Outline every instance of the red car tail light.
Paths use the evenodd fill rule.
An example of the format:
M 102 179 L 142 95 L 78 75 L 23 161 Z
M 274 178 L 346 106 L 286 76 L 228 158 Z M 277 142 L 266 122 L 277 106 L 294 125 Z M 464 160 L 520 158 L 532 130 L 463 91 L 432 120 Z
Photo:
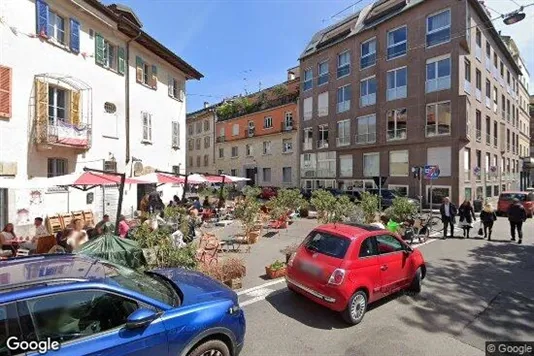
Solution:
M 328 284 L 339 286 L 340 285 L 343 283 L 346 271 L 343 269 L 336 269 L 332 274 L 329 279 Z
M 288 263 L 288 266 L 292 267 L 293 265 L 294 260 L 296 255 L 296 253 L 292 253 L 289 259 L 287 265 Z

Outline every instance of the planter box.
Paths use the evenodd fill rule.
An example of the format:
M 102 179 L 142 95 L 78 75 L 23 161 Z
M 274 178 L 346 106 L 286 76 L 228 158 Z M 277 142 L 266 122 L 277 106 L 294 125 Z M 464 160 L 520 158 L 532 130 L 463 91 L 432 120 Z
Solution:
M 285 267 L 275 270 L 272 269 L 268 266 L 265 267 L 266 272 L 266 276 L 267 275 L 269 279 L 274 279 L 282 277 L 286 275 L 286 267 Z
M 238 289 L 242 288 L 242 282 L 241 278 L 233 278 L 235 279 L 228 280 L 223 283 L 232 289 Z

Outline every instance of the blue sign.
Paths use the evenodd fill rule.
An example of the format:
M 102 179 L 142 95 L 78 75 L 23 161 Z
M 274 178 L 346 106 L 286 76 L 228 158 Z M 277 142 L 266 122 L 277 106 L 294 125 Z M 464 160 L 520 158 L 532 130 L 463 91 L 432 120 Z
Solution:
M 439 177 L 440 173 L 439 167 L 435 165 L 427 165 L 425 166 L 424 167 L 424 177 L 429 180 L 436 179 Z

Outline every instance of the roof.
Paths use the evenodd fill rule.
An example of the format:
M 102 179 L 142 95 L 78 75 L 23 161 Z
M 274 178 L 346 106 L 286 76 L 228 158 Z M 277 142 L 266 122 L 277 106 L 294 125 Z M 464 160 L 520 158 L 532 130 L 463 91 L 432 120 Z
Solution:
M 83 0 L 88 4 L 98 10 L 118 23 L 118 30 L 131 38 L 135 38 L 136 42 L 150 51 L 154 53 L 185 74 L 187 79 L 200 79 L 204 77 L 202 74 L 173 52 L 141 29 L 142 24 L 133 11 L 129 8 L 123 5 L 113 4 L 109 6 L 104 5 L 98 0 Z
M 221 101 L 221 102 L 207 106 L 195 111 L 191 112 L 186 115 L 186 120 L 190 119 L 194 119 L 213 110 L 214 109 L 223 104 L 224 101 Z
M 368 236 L 369 232 L 383 231 L 383 229 L 374 226 L 352 223 L 329 223 L 331 224 L 320 225 L 315 229 L 338 234 L 339 234 L 351 239 L 357 239 L 363 236 Z

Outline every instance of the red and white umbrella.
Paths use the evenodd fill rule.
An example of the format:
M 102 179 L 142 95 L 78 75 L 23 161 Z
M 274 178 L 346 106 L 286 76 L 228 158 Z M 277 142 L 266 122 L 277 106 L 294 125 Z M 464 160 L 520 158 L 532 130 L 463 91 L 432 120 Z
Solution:
M 138 179 L 145 182 L 155 184 L 182 184 L 185 182 L 185 178 L 181 177 L 173 176 L 168 174 L 158 173 L 150 173 L 136 178 Z
M 225 184 L 226 183 L 234 183 L 246 181 L 248 181 L 251 179 L 241 177 L 225 175 L 216 176 L 206 175 L 205 177 L 208 183 L 222 183 L 224 179 Z
M 65 175 L 58 176 L 50 178 L 36 178 L 30 180 L 32 186 L 42 186 L 43 188 L 57 186 L 72 186 L 84 190 L 91 189 L 92 187 L 99 186 L 115 185 L 120 184 L 121 180 L 120 176 L 108 174 L 98 173 L 87 171 L 89 172 L 77 172 Z M 147 182 L 135 179 L 127 178 L 125 180 L 125 184 L 146 184 Z

